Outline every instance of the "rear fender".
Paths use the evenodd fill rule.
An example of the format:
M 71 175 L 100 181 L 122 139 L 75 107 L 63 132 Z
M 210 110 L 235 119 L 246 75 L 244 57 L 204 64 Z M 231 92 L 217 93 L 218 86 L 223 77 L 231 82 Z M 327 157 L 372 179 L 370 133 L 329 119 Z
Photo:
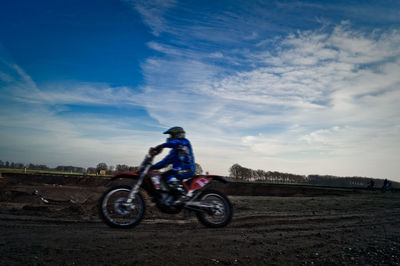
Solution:
M 202 177 L 208 177 L 213 179 L 211 180 L 213 180 L 224 183 L 228 183 L 228 181 L 225 177 L 216 175 L 205 175 Z
M 224 177 L 215 175 L 200 175 L 202 176 L 198 176 L 194 177 L 190 184 L 187 188 L 188 191 L 193 191 L 201 189 L 205 187 L 210 184 L 212 180 L 213 180 L 224 183 L 228 183 L 228 182 Z

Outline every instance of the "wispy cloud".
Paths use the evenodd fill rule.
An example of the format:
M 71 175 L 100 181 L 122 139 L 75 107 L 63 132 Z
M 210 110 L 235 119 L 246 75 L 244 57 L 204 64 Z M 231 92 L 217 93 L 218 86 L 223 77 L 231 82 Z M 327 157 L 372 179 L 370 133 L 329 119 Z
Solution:
M 239 163 L 252 168 L 309 174 L 368 175 L 396 177 L 399 169 L 395 160 L 400 150 L 400 115 L 398 105 L 400 98 L 400 32 L 393 27 L 365 26 L 359 28 L 360 20 L 342 19 L 349 6 L 337 6 L 297 3 L 271 3 L 234 1 L 228 6 L 215 2 L 193 8 L 193 4 L 182 1 L 147 1 L 123 0 L 136 11 L 155 38 L 144 44 L 153 52 L 140 64 L 143 81 L 141 87 L 113 86 L 103 83 L 55 81 L 39 87 L 24 69 L 0 53 L 0 83 L 2 95 L 0 146 L 14 151 L 16 158 L 33 151 L 43 154 L 50 160 L 54 154 L 67 155 L 73 161 L 77 149 L 81 155 L 78 160 L 94 162 L 107 155 L 118 163 L 132 157 L 139 161 L 147 147 L 161 142 L 161 128 L 177 125 L 184 127 L 193 143 L 197 161 L 207 170 L 224 175 L 232 164 Z M 98 113 L 80 112 L 67 112 L 71 106 L 97 108 Z M 110 109 L 136 108 L 132 114 L 121 117 L 122 112 L 111 113 Z M 333 10 L 338 19 L 323 16 Z M 299 9 L 307 13 L 302 17 L 297 16 Z M 370 14 L 367 7 L 363 12 Z
M 357 167 L 349 165 L 341 170 L 329 170 L 336 174 L 348 175 L 369 174 L 359 166 L 364 162 L 391 160 L 400 149 L 394 142 L 394 136 L 398 137 L 399 113 L 396 103 L 400 96 L 400 79 L 397 74 L 400 66 L 399 32 L 395 30 L 372 29 L 368 30 L 355 29 L 350 21 L 344 21 L 337 25 L 325 24 L 314 30 L 299 30 L 272 40 L 264 40 L 261 33 L 264 29 L 252 27 L 252 38 L 233 41 L 231 49 L 218 50 L 216 44 L 222 40 L 209 38 L 214 33 L 223 31 L 238 24 L 235 16 L 221 18 L 221 13 L 210 19 L 211 13 L 206 20 L 220 19 L 211 32 L 203 25 L 194 31 L 192 27 L 180 27 L 175 37 L 182 42 L 176 47 L 169 41 L 152 42 L 149 47 L 161 53 L 161 57 L 153 57 L 142 66 L 150 88 L 143 93 L 147 98 L 146 107 L 150 114 L 164 125 L 173 124 L 177 121 L 200 135 L 213 135 L 212 143 L 226 150 L 227 155 L 233 150 L 247 150 L 242 157 L 228 156 L 231 162 L 240 161 L 254 166 L 256 162 L 260 165 L 273 161 L 275 167 L 285 171 L 285 165 L 293 165 L 293 172 L 308 170 L 299 165 L 307 159 L 311 162 L 332 159 L 331 163 L 339 166 L 347 156 L 354 156 Z M 207 53 L 193 47 L 184 37 L 194 33 L 212 49 Z M 150 99 L 155 95 L 163 95 L 162 103 Z M 321 167 L 313 166 L 314 171 L 322 171 L 327 165 L 327 160 Z M 238 43 L 246 43 L 247 50 L 238 48 Z M 228 143 L 224 140 L 229 133 L 232 137 Z M 364 149 L 368 142 L 373 149 Z M 209 61 L 210 57 L 224 61 Z M 384 151 L 379 149 L 381 145 L 387 147 Z M 370 175 L 375 171 L 369 167 Z M 249 47 L 249 39 L 254 43 Z
M 151 121 L 143 121 L 125 116 L 119 117 L 119 113 L 111 116 L 103 113 L 91 114 L 87 112 L 80 112 L 75 115 L 63 115 L 69 111 L 69 105 L 87 107 L 110 107 L 117 108 L 127 106 L 141 106 L 139 96 L 126 87 L 113 88 L 105 84 L 87 83 L 57 83 L 40 88 L 25 71 L 9 58 L 0 55 L 1 62 L 0 69 L 0 91 L 2 95 L 0 102 L 1 106 L 0 119 L 1 128 L 0 133 L 0 156 L 2 160 L 10 160 L 18 162 L 47 164 L 53 167 L 60 164 L 70 164 L 84 167 L 93 166 L 102 161 L 113 164 L 124 163 L 131 165 L 138 164 L 149 145 L 158 143 L 160 138 L 159 134 L 149 130 L 144 129 L 144 125 L 150 128 L 155 126 Z
M 142 17 L 144 22 L 149 25 L 154 35 L 159 36 L 163 32 L 168 30 L 168 28 L 164 16 L 166 11 L 174 6 L 177 0 L 155 0 L 151 1 L 141 0 L 121 0 L 130 5 L 139 12 Z
M 16 64 L 2 60 L 0 67 L 0 82 L 3 95 L 3 100 L 7 99 L 12 102 L 17 102 L 29 104 L 46 105 L 65 105 L 69 104 L 82 105 L 140 105 L 140 94 L 127 87 L 112 87 L 108 84 L 100 83 L 76 82 L 67 82 L 48 84 L 40 89 L 32 79 L 21 67 Z

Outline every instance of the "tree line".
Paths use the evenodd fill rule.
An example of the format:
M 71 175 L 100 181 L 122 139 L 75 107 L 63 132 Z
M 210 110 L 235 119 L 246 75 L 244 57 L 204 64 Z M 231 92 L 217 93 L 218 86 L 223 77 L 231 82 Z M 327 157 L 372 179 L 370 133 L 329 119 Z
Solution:
M 106 163 L 102 162 L 103 163 L 98 163 L 96 167 L 88 167 L 88 168 L 73 166 L 64 165 L 60 165 L 54 168 L 51 168 L 46 165 L 29 163 L 29 164 L 18 163 L 6 161 L 4 162 L 0 159 L 0 168 L 17 169 L 22 169 L 37 170 L 48 171 L 67 172 L 71 173 L 94 174 L 114 174 L 119 172 L 130 171 L 134 172 L 138 171 L 138 167 L 130 166 L 123 164 L 118 164 L 114 166 L 112 165 L 108 166 Z
M 367 187 L 372 181 L 376 188 L 382 187 L 384 180 L 375 178 L 363 177 L 341 177 L 329 175 L 299 175 L 274 171 L 255 170 L 244 167 L 238 164 L 233 164 L 229 170 L 229 178 L 233 181 L 265 182 L 272 183 L 286 183 L 307 184 L 328 186 L 341 187 Z M 396 187 L 400 187 L 400 183 L 391 181 Z
M 237 181 L 259 181 L 275 183 L 303 183 L 307 177 L 303 175 L 299 175 L 274 171 L 255 170 L 248 168 L 243 167 L 238 164 L 233 164 L 229 170 L 230 176 L 229 174 L 230 179 Z
M 8 161 L 4 162 L 0 159 L 0 168 L 17 169 L 23 169 L 36 170 L 49 171 L 66 172 L 73 173 L 92 174 L 107 175 L 111 175 L 122 172 L 138 172 L 140 166 L 129 166 L 125 164 L 108 165 L 103 162 L 97 164 L 96 167 L 90 167 L 86 168 L 74 166 L 69 166 L 61 165 L 54 168 L 51 168 L 45 165 L 37 164 L 33 164 L 31 163 L 27 164 L 11 162 Z M 196 163 L 196 174 L 202 174 L 202 169 L 200 165 Z
M 365 187 L 373 181 L 375 187 L 382 187 L 384 181 L 382 179 L 363 177 L 340 177 L 328 175 L 300 175 L 275 171 L 254 170 L 249 168 L 244 167 L 236 163 L 229 168 L 229 179 L 233 181 L 259 182 L 278 183 L 287 183 L 304 184 L 319 185 L 339 187 Z M 113 175 L 118 173 L 127 171 L 132 172 L 137 172 L 140 168 L 137 166 L 129 166 L 125 164 L 108 165 L 103 162 L 99 163 L 94 167 L 82 168 L 84 167 L 68 166 L 62 165 L 52 168 L 42 164 L 28 164 L 18 163 L 0 160 L 0 168 L 22 169 L 63 172 L 89 174 L 108 175 Z M 196 163 L 196 174 L 199 175 L 203 173 L 202 167 Z M 400 183 L 392 181 L 393 186 L 400 187 Z
M 50 168 L 45 165 L 38 164 L 34 164 L 30 163 L 25 165 L 26 164 L 21 163 L 9 162 L 10 161 L 3 162 L 1 159 L 0 161 L 0 168 L 18 169 L 22 169 L 27 168 L 25 169 L 40 170 L 50 170 Z

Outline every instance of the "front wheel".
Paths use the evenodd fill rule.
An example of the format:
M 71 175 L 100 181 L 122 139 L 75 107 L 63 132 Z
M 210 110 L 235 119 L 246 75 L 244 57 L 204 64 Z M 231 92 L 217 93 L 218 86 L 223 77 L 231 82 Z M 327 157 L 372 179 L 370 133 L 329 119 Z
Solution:
M 123 228 L 129 228 L 134 226 L 138 224 L 142 219 L 144 215 L 145 209 L 145 204 L 142 195 L 138 192 L 135 197 L 131 203 L 127 203 L 128 196 L 131 190 L 131 188 L 127 186 L 118 186 L 111 189 L 105 192 L 100 200 L 99 208 L 101 217 L 106 224 L 112 227 Z
M 200 195 L 199 200 L 204 207 L 203 207 L 201 212 L 197 212 L 197 217 L 200 222 L 204 225 L 208 227 L 217 228 L 226 226 L 231 220 L 233 215 L 232 206 L 229 200 L 225 195 L 218 191 L 212 190 L 206 190 Z

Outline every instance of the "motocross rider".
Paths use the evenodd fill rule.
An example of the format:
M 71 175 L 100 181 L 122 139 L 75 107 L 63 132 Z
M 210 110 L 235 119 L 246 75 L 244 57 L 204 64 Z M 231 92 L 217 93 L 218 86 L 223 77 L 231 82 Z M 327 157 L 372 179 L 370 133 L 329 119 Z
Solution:
M 162 178 L 173 192 L 179 195 L 173 204 L 175 205 L 181 203 L 185 195 L 185 191 L 180 180 L 191 177 L 195 174 L 195 165 L 193 153 L 191 145 L 188 139 L 185 138 L 185 132 L 182 127 L 173 127 L 162 133 L 171 135 L 166 142 L 150 149 L 151 154 L 155 155 L 161 152 L 163 148 L 171 148 L 171 150 L 165 158 L 151 167 L 151 170 L 155 170 L 164 168 L 171 164 L 173 168 L 167 171 L 162 174 Z

